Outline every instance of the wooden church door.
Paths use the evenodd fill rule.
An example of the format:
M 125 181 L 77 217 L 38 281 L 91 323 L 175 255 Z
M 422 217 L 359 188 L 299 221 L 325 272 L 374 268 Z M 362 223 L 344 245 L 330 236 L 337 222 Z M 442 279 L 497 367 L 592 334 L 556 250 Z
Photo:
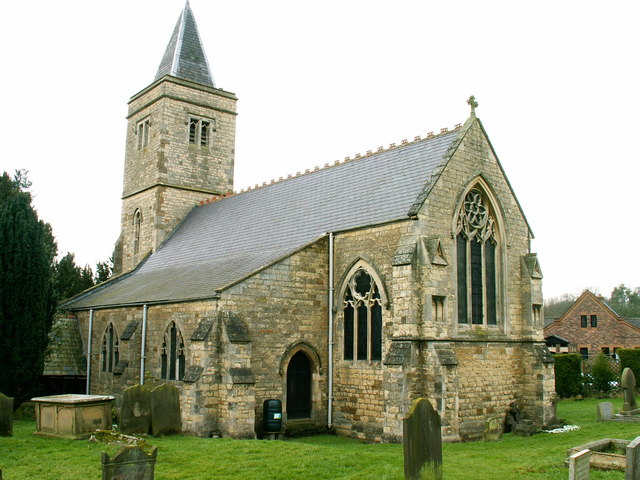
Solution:
M 299 351 L 290 360 L 287 370 L 287 419 L 309 418 L 311 413 L 311 362 L 307 355 L 303 352 Z

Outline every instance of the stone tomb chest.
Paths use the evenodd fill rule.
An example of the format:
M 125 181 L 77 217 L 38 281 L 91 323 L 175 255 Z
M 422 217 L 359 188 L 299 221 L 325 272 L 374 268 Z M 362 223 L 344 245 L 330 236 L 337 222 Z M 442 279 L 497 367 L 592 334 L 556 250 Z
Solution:
M 110 396 L 69 394 L 32 398 L 35 403 L 36 419 L 36 435 L 51 436 L 74 439 L 88 438 L 96 429 L 108 430 L 112 428 L 111 413 L 111 403 L 114 397 Z

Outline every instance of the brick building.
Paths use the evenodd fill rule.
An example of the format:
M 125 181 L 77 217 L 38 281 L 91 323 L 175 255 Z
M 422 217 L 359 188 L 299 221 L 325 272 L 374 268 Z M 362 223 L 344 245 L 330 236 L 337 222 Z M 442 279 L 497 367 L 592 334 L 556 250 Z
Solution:
M 263 401 L 274 397 L 283 400 L 285 428 L 330 426 L 340 434 L 377 441 L 400 441 L 403 418 L 414 398 L 426 395 L 442 415 L 444 435 L 451 440 L 483 438 L 488 422 L 502 422 L 512 402 L 518 402 L 525 416 L 541 426 L 549 415 L 555 377 L 543 339 L 541 273 L 536 255 L 530 252 L 532 232 L 471 102 L 471 117 L 462 125 L 330 165 L 237 194 L 229 193 L 233 184 L 236 96 L 214 86 L 189 4 L 185 5 L 153 84 L 132 97 L 129 105 L 121 232 L 115 255 L 119 275 L 67 302 L 66 308 L 77 315 L 91 360 L 88 372 L 91 393 L 121 394 L 122 390 L 151 376 L 175 383 L 180 389 L 184 430 L 203 435 L 216 431 L 233 438 L 260 435 Z
M 585 359 L 595 357 L 601 352 L 613 357 L 618 348 L 640 348 L 640 328 L 634 320 L 626 320 L 619 316 L 605 301 L 586 289 L 575 302 L 561 317 L 550 322 L 544 328 L 545 339 L 552 336 L 560 337 L 567 340 L 569 344 L 566 350 L 573 353 L 580 353 Z M 553 347 L 550 349 L 556 353 Z

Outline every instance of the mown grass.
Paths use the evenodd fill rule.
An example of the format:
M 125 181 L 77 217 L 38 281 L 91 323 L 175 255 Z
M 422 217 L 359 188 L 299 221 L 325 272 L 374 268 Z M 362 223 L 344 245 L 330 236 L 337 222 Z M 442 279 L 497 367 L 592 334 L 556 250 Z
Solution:
M 374 479 L 387 480 L 403 480 L 402 445 L 364 444 L 354 440 L 325 435 L 282 441 L 207 439 L 184 436 L 147 439 L 159 448 L 156 468 L 156 479 L 301 480 L 345 479 L 354 480 Z M 558 414 L 570 423 L 581 426 L 580 430 L 562 434 L 540 434 L 526 438 L 507 434 L 499 441 L 443 445 L 443 465 L 445 480 L 539 479 L 558 480 L 568 478 L 568 471 L 564 465 L 567 448 L 605 437 L 632 439 L 640 434 L 640 424 L 599 423 L 595 422 L 597 400 L 560 401 Z M 105 448 L 104 444 L 38 437 L 34 435 L 35 422 L 22 420 L 14 423 L 14 437 L 0 438 L 0 468 L 3 472 L 3 480 L 28 479 L 56 480 L 101 479 L 100 454 Z M 624 472 L 592 472 L 591 479 L 623 480 Z M 615 409 L 620 409 L 620 399 L 613 401 Z

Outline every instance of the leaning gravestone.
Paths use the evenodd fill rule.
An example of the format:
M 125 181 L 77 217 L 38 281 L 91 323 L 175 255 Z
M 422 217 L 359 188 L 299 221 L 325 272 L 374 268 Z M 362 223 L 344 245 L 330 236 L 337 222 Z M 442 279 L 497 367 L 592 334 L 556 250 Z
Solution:
M 413 402 L 409 412 L 403 421 L 404 469 L 406 480 L 442 480 L 442 451 L 441 422 L 440 417 L 426 398 L 419 398 Z
M 163 435 L 178 434 L 182 432 L 180 408 L 179 389 L 173 385 L 163 384 L 158 386 L 151 391 L 151 427 L 153 436 Z
M 153 447 L 151 454 L 146 454 L 139 446 L 125 446 L 112 458 L 105 452 L 101 453 L 102 473 L 102 480 L 154 480 L 154 471 L 157 455 L 157 447 Z
M 613 406 L 611 402 L 602 402 L 597 404 L 597 421 L 601 422 L 605 421 L 609 421 L 613 419 Z
M 569 480 L 589 480 L 590 474 L 590 462 L 591 450 L 586 449 L 569 456 Z
M 627 445 L 626 450 L 626 459 L 625 480 L 640 480 L 640 437 L 637 437 Z
M 13 420 L 13 412 L 14 398 L 5 396 L 3 393 L 0 393 L 0 436 L 12 436 Z
M 120 431 L 125 434 L 129 435 L 138 434 L 145 434 L 149 433 L 151 424 L 151 389 L 146 385 L 135 385 L 124 390 L 120 419 Z

